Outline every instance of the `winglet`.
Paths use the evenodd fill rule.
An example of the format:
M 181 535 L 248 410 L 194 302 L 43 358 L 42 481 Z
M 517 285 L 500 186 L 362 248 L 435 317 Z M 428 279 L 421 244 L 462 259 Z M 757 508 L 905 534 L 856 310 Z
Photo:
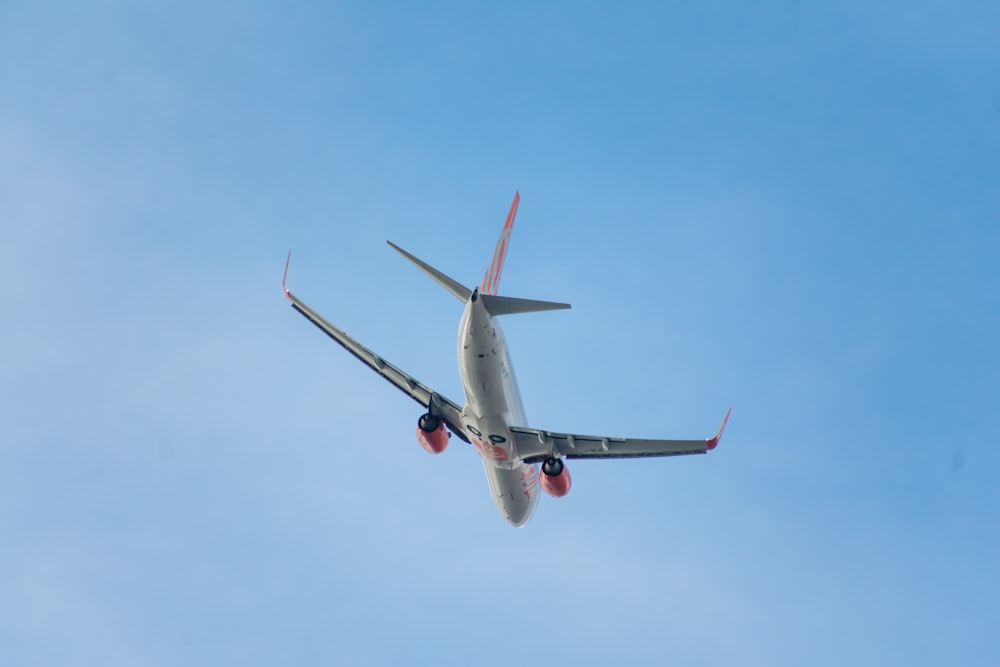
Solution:
M 732 410 L 731 405 L 715 437 L 711 439 L 706 440 L 706 449 L 709 451 L 713 450 L 718 444 L 722 436 Z
M 289 251 L 282 281 L 282 287 L 284 294 L 286 298 L 291 299 L 290 293 L 286 285 L 287 279 L 287 275 L 290 262 L 290 251 Z

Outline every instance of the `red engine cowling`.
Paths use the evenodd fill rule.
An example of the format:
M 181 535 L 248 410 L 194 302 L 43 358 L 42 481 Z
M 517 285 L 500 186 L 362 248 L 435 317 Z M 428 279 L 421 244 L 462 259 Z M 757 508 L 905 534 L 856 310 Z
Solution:
M 427 452 L 434 454 L 439 454 L 445 450 L 448 444 L 450 434 L 446 429 L 443 422 L 439 422 L 437 428 L 431 431 L 426 431 L 418 424 L 416 431 L 416 436 L 419 443 Z
M 559 498 L 567 495 L 571 487 L 571 477 L 567 467 L 561 465 L 561 470 L 558 474 L 554 475 L 545 474 L 544 471 L 539 475 L 540 485 L 543 491 L 548 495 Z

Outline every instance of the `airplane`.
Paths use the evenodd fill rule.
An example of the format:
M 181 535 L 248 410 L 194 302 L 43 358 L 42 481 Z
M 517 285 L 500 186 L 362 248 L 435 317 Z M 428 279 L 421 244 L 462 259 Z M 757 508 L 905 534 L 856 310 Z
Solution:
M 458 366 L 465 394 L 465 405 L 459 405 L 395 366 L 320 316 L 286 288 L 290 252 L 281 286 L 292 307 L 358 359 L 427 410 L 417 419 L 416 440 L 428 453 L 439 454 L 445 450 L 452 435 L 474 446 L 480 455 L 493 499 L 503 518 L 512 526 L 522 527 L 530 520 L 542 491 L 553 497 L 563 497 L 570 491 L 571 477 L 563 459 L 606 459 L 704 454 L 718 445 L 732 410 L 731 406 L 714 438 L 689 440 L 658 440 L 582 435 L 549 431 L 528 426 L 506 339 L 498 318 L 510 314 L 568 309 L 570 304 L 499 296 L 497 291 L 520 198 L 516 192 L 489 266 L 479 287 L 470 289 L 387 240 L 388 244 L 465 305 L 458 331 Z

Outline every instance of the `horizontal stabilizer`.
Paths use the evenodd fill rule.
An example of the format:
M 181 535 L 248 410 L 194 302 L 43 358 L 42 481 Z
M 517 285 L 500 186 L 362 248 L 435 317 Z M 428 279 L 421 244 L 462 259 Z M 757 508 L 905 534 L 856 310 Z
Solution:
M 426 274 L 456 297 L 460 301 L 464 303 L 468 301 L 473 292 L 448 276 L 427 264 L 389 241 L 386 242 L 390 246 L 418 267 Z
M 556 310 L 569 309 L 571 304 L 526 299 L 507 297 L 485 294 L 479 294 L 486 309 L 490 314 L 496 316 L 510 314 Z

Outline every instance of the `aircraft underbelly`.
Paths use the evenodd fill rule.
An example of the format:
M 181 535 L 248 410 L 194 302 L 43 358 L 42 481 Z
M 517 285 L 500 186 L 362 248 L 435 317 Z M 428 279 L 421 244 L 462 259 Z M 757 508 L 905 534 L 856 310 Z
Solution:
M 484 458 L 484 468 L 494 502 L 504 519 L 515 527 L 523 526 L 528 522 L 538 501 L 539 494 L 538 485 L 538 466 L 520 464 L 512 469 L 497 468 Z
M 460 324 L 458 347 L 459 368 L 466 395 L 466 404 L 462 415 L 465 431 L 482 457 L 493 500 L 504 519 L 513 526 L 523 526 L 530 518 L 539 498 L 538 465 L 528 465 L 521 462 L 515 448 L 515 441 L 508 426 L 525 424 L 524 412 L 502 330 L 499 324 L 486 312 L 481 303 L 470 302 Z

